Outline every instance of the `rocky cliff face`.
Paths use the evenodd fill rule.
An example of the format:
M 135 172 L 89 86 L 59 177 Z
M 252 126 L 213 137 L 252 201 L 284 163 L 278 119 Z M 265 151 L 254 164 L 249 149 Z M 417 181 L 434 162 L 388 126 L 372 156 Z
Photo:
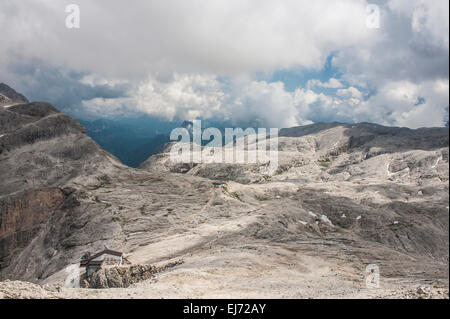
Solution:
M 9 262 L 9 258 L 16 252 L 24 248 L 29 244 L 39 231 L 40 225 L 47 221 L 55 211 L 57 207 L 61 205 L 65 198 L 65 193 L 61 190 L 54 187 L 49 189 L 44 189 L 27 191 L 19 195 L 0 198 L 0 269 L 5 267 Z
M 78 200 L 77 189 L 68 187 L 78 178 L 96 180 L 97 176 L 123 166 L 114 158 L 102 150 L 84 133 L 84 129 L 77 121 L 62 113 L 48 103 L 35 102 L 17 104 L 6 107 L 0 106 L 0 187 L 0 278 L 20 278 L 34 281 L 64 266 L 72 254 L 67 252 L 76 240 L 70 239 L 79 222 L 78 218 L 85 220 L 90 214 L 83 214 L 84 209 Z M 0 86 L 1 92 L 7 92 L 16 102 L 25 100 L 19 93 L 14 94 Z M 105 234 L 89 236 L 89 243 Z M 83 242 L 87 240 L 82 232 L 77 238 Z M 106 233 L 114 233 L 114 227 L 110 227 Z M 89 225 L 91 221 L 81 222 Z

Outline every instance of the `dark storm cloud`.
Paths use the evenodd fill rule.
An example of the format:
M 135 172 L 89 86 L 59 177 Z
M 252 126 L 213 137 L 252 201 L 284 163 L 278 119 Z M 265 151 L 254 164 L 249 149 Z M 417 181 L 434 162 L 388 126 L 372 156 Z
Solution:
M 22 92 L 32 101 L 47 101 L 51 103 L 61 110 L 74 114 L 82 111 L 82 102 L 91 100 L 96 98 L 109 99 L 114 99 L 127 97 L 130 89 L 130 84 L 99 84 L 87 83 L 83 80 L 90 75 L 88 72 L 82 72 L 69 70 L 51 65 L 43 61 L 36 59 L 27 60 L 17 59 L 6 67 L 7 73 L 16 80 L 16 88 Z

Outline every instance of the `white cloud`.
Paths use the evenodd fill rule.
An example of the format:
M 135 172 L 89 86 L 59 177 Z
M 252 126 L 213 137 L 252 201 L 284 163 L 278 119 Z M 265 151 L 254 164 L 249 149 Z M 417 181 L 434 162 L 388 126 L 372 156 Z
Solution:
M 124 98 L 95 98 L 87 100 L 82 100 L 83 111 L 82 115 L 87 116 L 92 116 L 105 118 L 120 115 L 129 112 L 130 106 L 135 104 L 135 99 L 130 97 Z
M 196 74 L 182 75 L 175 73 L 172 80 L 163 82 L 151 77 L 147 81 L 140 85 L 136 93 L 137 103 L 136 107 L 140 111 L 153 115 L 163 117 L 169 120 L 180 119 L 182 120 L 187 119 L 191 120 L 199 117 L 210 118 L 219 113 L 224 94 L 222 91 L 219 83 L 214 76 Z
M 293 105 L 293 95 L 284 89 L 284 84 L 280 82 L 268 83 L 264 81 L 250 81 L 236 78 L 230 83 L 221 83 L 214 77 L 210 75 L 186 75 L 174 74 L 174 78 L 167 82 L 158 81 L 154 78 L 150 78 L 138 87 L 136 94 L 137 98 L 136 109 L 142 112 L 163 117 L 169 120 L 193 120 L 197 118 L 229 120 L 236 124 L 248 125 L 250 123 L 274 127 L 283 126 L 293 126 L 298 124 L 296 117 L 296 111 Z
M 388 3 L 390 9 L 395 12 L 405 15 L 411 19 L 411 28 L 414 32 L 415 37 L 419 38 L 420 41 L 424 41 L 432 43 L 433 45 L 442 47 L 448 50 L 449 46 L 449 1 L 408 0 L 390 0 Z
M 67 29 L 64 24 L 65 8 L 71 1 L 51 0 L 39 1 L 13 0 L 0 3 L 0 29 L 9 31 L 4 33 L 0 50 L 0 60 L 5 59 L 8 54 L 19 54 L 24 58 L 43 58 L 68 68 L 87 70 L 110 77 L 134 77 L 145 78 L 149 73 L 154 74 L 188 73 L 192 72 L 231 75 L 299 66 L 319 68 L 330 51 L 370 40 L 370 33 L 365 25 L 365 0 L 314 1 L 300 0 L 268 1 L 252 0 L 245 1 L 237 0 L 218 1 L 134 0 L 132 7 L 126 1 L 112 0 L 78 0 L 81 16 L 80 29 Z
M 326 82 L 325 83 L 317 79 L 313 79 L 308 81 L 307 83 L 307 87 L 311 89 L 316 87 L 323 88 L 333 88 L 331 89 L 342 88 L 343 86 L 343 84 L 338 80 L 334 78 L 331 78 Z
M 362 100 L 363 98 L 363 94 L 356 88 L 352 86 L 345 89 L 341 89 L 337 90 L 336 94 L 339 96 L 343 97 L 352 98 L 359 100 Z
M 295 107 L 293 93 L 286 91 L 282 82 L 278 82 L 268 83 L 264 81 L 252 81 L 248 83 L 242 83 L 238 82 L 233 84 L 232 90 L 227 100 L 227 104 L 224 106 L 227 111 L 227 115 L 235 124 L 244 125 L 249 122 L 254 125 L 259 125 L 267 127 L 290 127 L 302 124 L 303 120 L 298 117 L 298 111 Z
M 265 127 L 288 127 L 307 124 L 318 121 L 363 121 L 374 122 L 386 125 L 406 126 L 415 128 L 425 126 L 444 126 L 445 108 L 440 106 L 448 104 L 449 94 L 449 86 L 447 81 L 437 80 L 418 84 L 408 81 L 391 81 L 380 87 L 377 93 L 365 99 L 361 91 L 352 86 L 338 90 L 336 96 L 331 96 L 305 88 L 298 88 L 293 92 L 287 91 L 282 82 L 257 81 L 246 78 L 234 78 L 224 82 L 212 75 L 200 74 L 174 74 L 172 78 L 162 81 L 152 77 L 143 82 L 128 98 L 116 98 L 112 99 L 98 98 L 83 102 L 84 107 L 92 114 L 114 115 L 126 110 L 136 110 L 173 121 L 193 120 L 197 118 L 223 120 L 228 120 L 239 126 L 258 125 Z
M 250 125 L 260 125 L 266 127 L 288 127 L 307 124 L 313 121 L 340 120 L 351 120 L 355 115 L 355 105 L 359 104 L 362 97 L 361 92 L 353 87 L 341 90 L 346 93 L 339 97 L 328 96 L 322 93 L 317 93 L 309 89 L 298 88 L 293 92 L 286 91 L 283 82 L 274 82 L 258 81 L 245 78 L 234 78 L 223 83 L 210 75 L 185 75 L 175 74 L 171 80 L 166 82 L 159 81 L 154 78 L 150 78 L 141 85 L 133 95 L 137 96 L 136 106 L 138 110 L 153 115 L 158 115 L 170 120 L 192 120 L 196 118 L 228 120 L 237 125 L 243 126 Z M 130 108 L 135 107 L 131 103 Z
M 381 15 L 382 19 L 381 28 L 372 30 L 378 35 L 372 37 L 370 41 L 363 41 L 359 44 L 340 51 L 333 61 L 335 66 L 344 71 L 342 79 L 353 85 L 378 87 L 389 81 L 400 81 L 405 80 L 417 82 L 439 78 L 448 79 L 449 57 L 448 39 L 449 35 L 449 17 L 448 8 L 450 3 L 446 0 L 425 1 L 421 0 L 389 0 L 386 6 L 382 6 Z
M 435 81 L 428 81 L 418 84 L 408 81 L 399 81 L 389 82 L 379 89 L 379 93 L 364 102 L 359 111 L 365 112 L 364 117 L 375 118 L 380 123 L 415 128 L 429 126 L 444 126 L 445 106 L 448 106 L 449 96 L 448 81 L 437 80 Z
M 257 123 L 267 126 L 285 127 L 317 121 L 365 121 L 414 127 L 443 125 L 449 94 L 448 76 L 449 36 L 448 0 L 381 0 L 381 29 L 366 28 L 366 0 L 323 0 L 243 1 L 237 0 L 217 1 L 135 0 L 132 6 L 120 0 L 77 1 L 81 11 L 81 29 L 69 30 L 64 25 L 65 6 L 73 1 L 39 0 L 3 0 L 0 4 L 0 29 L 4 31 L 0 48 L 0 81 L 19 85 L 35 84 L 32 92 L 36 94 L 48 87 L 41 97 L 61 96 L 57 102 L 79 104 L 92 114 L 117 114 L 125 110 L 138 110 L 167 119 L 182 120 L 200 117 L 226 119 L 238 124 Z M 331 65 L 340 72 L 329 74 L 329 80 L 323 82 L 315 78 L 305 79 L 306 85 L 291 92 L 280 82 L 261 81 L 255 74 L 269 74 L 277 70 L 319 71 L 331 53 L 335 54 Z M 38 67 L 30 74 L 19 65 L 41 60 L 55 69 L 64 69 L 64 82 L 57 71 L 51 72 Z M 128 96 L 119 96 L 107 88 L 123 88 L 125 82 L 129 86 Z M 82 79 L 72 78 L 67 70 L 83 73 Z M 321 89 L 337 89 L 334 95 L 320 94 Z M 72 89 L 78 81 L 81 85 L 77 91 Z

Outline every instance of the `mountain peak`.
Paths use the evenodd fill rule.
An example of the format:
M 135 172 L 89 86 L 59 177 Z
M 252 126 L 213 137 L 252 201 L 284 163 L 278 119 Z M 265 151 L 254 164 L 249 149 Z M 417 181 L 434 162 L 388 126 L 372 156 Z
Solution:
M 5 106 L 12 105 L 16 104 L 29 103 L 28 99 L 23 95 L 17 92 L 5 83 L 0 83 L 0 106 Z

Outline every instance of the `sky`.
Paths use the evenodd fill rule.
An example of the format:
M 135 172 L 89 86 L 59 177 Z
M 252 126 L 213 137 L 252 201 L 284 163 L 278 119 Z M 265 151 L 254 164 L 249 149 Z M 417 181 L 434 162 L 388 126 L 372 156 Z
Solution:
M 137 0 L 129 1 L 107 0 L 1 0 L 0 5 L 0 30 L 4 30 L 0 47 L 0 81 L 8 84 L 32 100 L 49 101 L 61 110 L 80 118 L 118 117 L 145 113 L 165 121 L 179 121 L 199 119 L 224 120 L 237 126 L 288 127 L 319 122 L 370 122 L 392 126 L 420 127 L 443 126 L 448 123 L 449 93 L 449 0 L 443 0 L 197 0 Z M 68 28 L 65 23 L 72 13 L 65 10 L 70 3 L 79 7 L 79 28 Z

